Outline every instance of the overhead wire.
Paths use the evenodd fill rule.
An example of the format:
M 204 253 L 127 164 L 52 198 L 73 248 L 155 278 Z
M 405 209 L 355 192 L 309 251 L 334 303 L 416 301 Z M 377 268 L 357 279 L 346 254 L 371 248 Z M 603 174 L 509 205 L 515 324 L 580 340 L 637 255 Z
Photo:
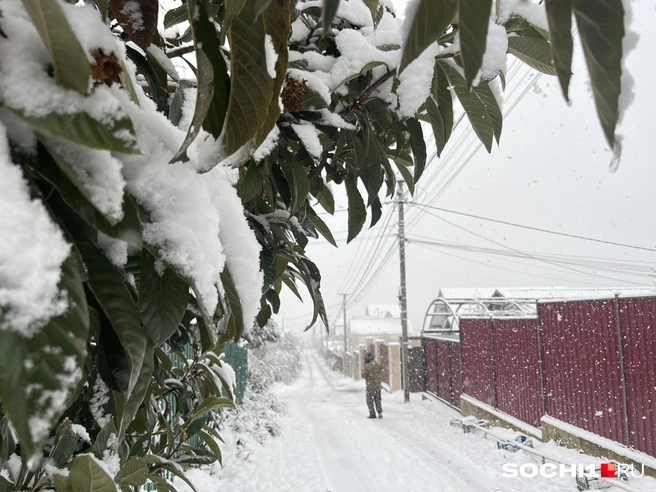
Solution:
M 582 240 L 629 248 L 647 251 L 652 253 L 656 253 L 656 249 L 639 246 L 594 238 L 566 233 L 530 226 L 519 224 L 497 219 L 490 218 L 468 213 L 456 211 L 430 205 L 413 202 L 408 202 L 409 205 L 414 206 L 419 206 L 423 208 L 427 208 L 453 214 L 501 224 L 525 229 L 529 230 Z
M 441 221 L 470 234 L 509 250 L 529 258 L 560 267 L 560 268 L 570 270 L 584 275 L 597 277 L 615 281 L 616 282 L 623 282 L 623 280 L 587 272 L 568 266 L 559 264 L 549 260 L 539 258 L 532 255 L 510 247 L 470 230 L 453 223 L 425 209 L 425 213 L 434 217 Z M 645 285 L 645 284 L 628 281 L 624 281 L 636 285 Z

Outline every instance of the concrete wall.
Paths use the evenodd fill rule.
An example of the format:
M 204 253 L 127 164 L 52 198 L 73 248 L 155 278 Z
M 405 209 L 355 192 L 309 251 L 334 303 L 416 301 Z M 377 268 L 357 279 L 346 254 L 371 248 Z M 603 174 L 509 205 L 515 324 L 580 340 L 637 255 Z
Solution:
M 388 343 L 389 357 L 389 379 L 390 393 L 401 389 L 401 377 L 400 352 L 401 346 L 397 343 Z

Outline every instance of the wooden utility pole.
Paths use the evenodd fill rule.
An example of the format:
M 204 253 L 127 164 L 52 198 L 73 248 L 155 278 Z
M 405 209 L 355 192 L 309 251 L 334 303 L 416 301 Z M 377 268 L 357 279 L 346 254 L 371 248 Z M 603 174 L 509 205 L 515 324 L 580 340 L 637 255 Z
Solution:
M 397 195 L 399 239 L 400 271 L 400 292 L 399 296 L 401 316 L 402 338 L 401 358 L 404 398 L 405 403 L 409 402 L 410 398 L 409 386 L 408 363 L 408 356 L 407 311 L 406 286 L 405 253 L 405 244 L 403 186 L 402 181 L 398 181 Z

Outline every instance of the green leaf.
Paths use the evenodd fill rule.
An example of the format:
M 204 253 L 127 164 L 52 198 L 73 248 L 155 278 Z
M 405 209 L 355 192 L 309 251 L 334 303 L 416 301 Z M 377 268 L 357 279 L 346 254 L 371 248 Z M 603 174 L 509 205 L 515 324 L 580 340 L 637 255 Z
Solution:
M 44 117 L 35 117 L 26 115 L 23 111 L 9 107 L 13 113 L 38 131 L 52 137 L 95 149 L 131 154 L 140 154 L 134 135 L 134 129 L 131 121 L 127 116 L 123 116 L 113 121 L 113 126 L 109 128 L 86 113 L 72 113 L 68 114 L 50 113 Z M 125 134 L 129 134 L 132 138 L 126 139 Z
M 532 24 L 524 18 L 515 15 L 511 17 L 505 25 L 506 31 L 509 33 L 514 33 L 522 37 L 535 37 L 549 40 L 549 31 L 546 30 Z
M 333 246 L 337 247 L 335 240 L 330 230 L 323 220 L 316 215 L 312 214 L 307 214 L 314 226 L 321 235 Z
M 379 61 L 372 61 L 367 63 L 362 67 L 360 71 L 350 75 L 345 78 L 339 83 L 338 87 L 346 84 L 351 81 L 356 79 L 361 76 L 366 74 L 366 73 L 379 66 L 383 66 L 387 67 L 388 66 L 385 62 Z
M 222 465 L 222 454 L 219 446 L 215 439 L 208 433 L 203 430 L 198 432 L 198 436 L 202 439 L 210 450 L 216 457 L 220 464 Z
M 121 482 L 121 486 L 126 486 L 139 487 L 145 484 L 148 479 L 148 468 L 145 462 L 142 458 L 135 456 L 131 456 L 123 466 L 123 476 Z
M 164 17 L 164 29 L 167 29 L 182 22 L 189 20 L 188 12 L 188 8 L 186 4 L 184 4 L 178 7 L 167 11 Z
M 56 472 L 55 472 L 53 476 L 55 487 L 56 492 L 68 492 L 68 477 Z
M 395 161 L 398 170 L 402 176 L 411 194 L 414 195 L 414 180 L 412 174 L 408 168 L 401 163 Z
M 115 448 L 109 448 L 108 443 L 113 436 L 118 436 L 118 432 L 115 426 L 113 418 L 112 418 L 105 425 L 98 434 L 94 442 L 92 449 L 93 454 L 99 459 L 103 459 L 103 454 L 106 450 L 110 449 L 110 452 L 116 452 Z
M 147 355 L 148 335 L 145 329 L 140 322 L 140 315 L 121 274 L 101 252 L 87 239 L 77 234 L 76 243 L 82 255 L 88 270 L 88 285 L 110 323 L 124 350 L 128 365 L 128 379 L 125 397 L 129 400 L 138 382 Z M 124 421 L 118 426 L 121 433 L 130 422 Z
M 82 448 L 81 438 L 72 430 L 72 424 L 69 419 L 65 419 L 58 428 L 55 437 L 52 450 L 51 450 L 49 458 L 52 464 L 57 468 L 62 468 L 76 452 Z
M 94 0 L 94 2 L 100 13 L 102 17 L 103 22 L 106 22 L 107 18 L 108 8 L 108 0 Z
M 347 176 L 344 181 L 348 200 L 348 230 L 347 243 L 353 240 L 361 230 L 366 220 L 366 209 L 356 183 Z
M 398 72 L 400 73 L 429 46 L 441 36 L 454 19 L 457 13 L 458 5 L 458 0 L 418 0 L 418 6 L 409 28 L 408 37 L 403 48 L 403 52 L 401 61 Z M 485 19 L 489 18 L 489 11 L 488 15 Z
M 273 97 L 274 81 L 268 72 L 265 48 L 266 29 L 263 15 L 252 19 L 252 5 L 255 0 L 248 0 L 247 4 L 233 20 L 228 32 L 228 37 L 231 48 L 231 81 L 230 96 L 226 119 L 226 129 L 222 138 L 222 142 L 228 155 L 233 154 L 254 137 L 267 120 L 271 101 Z
M 188 148 L 195 139 L 203 127 L 203 122 L 209 110 L 213 96 L 213 68 L 208 58 L 203 50 L 197 50 L 197 66 L 198 88 L 193 118 L 182 145 L 170 162 L 173 163 L 182 160 L 187 160 L 186 153 Z
M 499 145 L 503 122 L 503 118 L 500 106 L 491 88 L 489 84 L 482 84 L 474 89 L 475 92 L 483 103 L 489 115 L 492 122 L 495 139 Z
M 233 279 L 227 264 L 223 271 L 220 275 L 221 281 L 230 310 L 230 317 L 234 324 L 237 338 L 240 337 L 244 329 L 244 323 L 241 302 L 238 292 L 234 284 Z
M 436 62 L 431 96 L 433 99 L 430 103 L 427 101 L 427 106 L 428 116 L 434 131 L 438 158 L 440 156 L 448 141 L 451 135 L 454 123 L 453 105 L 451 93 L 447 76 L 440 64 Z
M 473 81 L 480 70 L 486 47 L 487 36 L 492 3 L 491 0 L 458 0 L 459 4 L 459 27 L 461 51 L 461 56 L 463 64 L 467 88 L 471 87 Z
M 574 13 L 579 31 L 594 95 L 597 111 L 607 142 L 612 149 L 616 146 L 615 130 L 619 114 L 618 103 L 621 90 L 622 56 L 622 40 L 625 34 L 624 27 L 624 9 L 622 0 L 574 0 Z
M 129 425 L 130 425 L 144 400 L 152 381 L 154 366 L 154 349 L 149 340 L 143 354 L 143 363 L 141 367 L 133 389 L 126 401 L 122 415 L 122 425 L 119 431 L 119 439 L 122 439 Z
M 287 275 L 283 275 L 281 278 L 283 282 L 294 294 L 302 303 L 303 301 L 302 296 L 301 296 L 297 286 L 296 285 L 294 281 L 291 277 Z M 271 316 L 270 309 L 269 311 L 269 317 Z
M 49 52 L 54 69 L 55 78 L 58 84 L 67 89 L 73 90 L 83 94 L 88 94 L 90 87 L 89 83 L 92 72 L 90 63 L 84 51 L 67 20 L 59 3 L 51 0 L 23 0 L 26 9 L 31 17 L 38 32 Z
M 417 183 L 424 171 L 427 157 L 426 147 L 423 135 L 423 131 L 420 122 L 415 118 L 411 118 L 406 121 L 406 127 L 410 135 L 410 143 L 413 155 L 414 169 L 414 182 Z
M 116 19 L 131 41 L 144 50 L 146 50 L 150 45 L 157 32 L 159 6 L 159 2 L 151 0 L 110 0 L 112 11 Z M 134 21 L 137 17 L 140 21 Z
M 247 171 L 238 188 L 237 194 L 244 204 L 255 197 L 261 188 L 263 183 L 262 177 L 255 162 L 251 162 L 248 166 Z
M 156 475 L 151 474 L 148 479 L 153 482 L 156 486 L 158 492 L 177 492 L 175 488 L 166 481 L 162 476 Z
M 376 16 L 378 9 L 379 1 L 377 0 L 364 0 L 365 6 L 366 4 L 371 13 L 372 19 L 375 25 L 377 24 L 376 20 Z
M 313 196 L 317 199 L 319 203 L 329 214 L 334 215 L 334 198 L 329 188 L 322 182 L 322 186 L 320 191 L 312 192 Z
M 156 104 L 158 112 L 166 112 L 168 105 L 168 82 L 166 73 L 156 61 L 151 54 L 147 52 L 145 56 L 139 51 L 128 45 L 126 48 L 126 53 L 128 57 L 135 65 L 138 71 L 144 76 L 151 91 L 151 97 Z
M 568 94 L 569 82 L 572 74 L 571 69 L 573 53 L 572 24 L 572 20 L 573 0 L 546 0 L 546 8 L 550 34 L 550 41 L 553 61 L 555 70 L 558 76 L 563 95 L 568 102 L 569 100 Z
M 158 273 L 154 256 L 144 249 L 141 254 L 141 273 L 139 283 L 139 307 L 142 322 L 153 345 L 158 347 L 168 340 L 177 330 L 180 322 L 186 310 L 189 293 L 189 285 L 168 267 L 162 266 L 162 275 Z
M 89 313 L 82 280 L 74 257 L 72 253 L 63 263 L 59 288 L 67 300 L 68 310 L 62 315 L 50 320 L 46 326 L 29 338 L 8 329 L 0 329 L 0 399 L 18 438 L 24 458 L 29 458 L 41 453 L 41 448 L 60 416 L 77 397 L 83 376 L 82 370 L 87 356 L 86 348 L 89 331 Z M 0 326 L 3 322 L 4 314 L 0 311 Z
M 339 6 L 340 0 L 324 0 L 323 4 L 322 15 L 322 25 L 324 38 L 326 34 L 330 32 L 333 20 L 338 10 Z
M 182 117 L 182 110 L 184 102 L 186 89 L 193 87 L 193 83 L 187 80 L 180 80 L 177 87 L 170 105 L 169 112 L 169 120 L 176 126 L 178 126 Z M 185 10 L 186 12 L 186 6 L 184 6 Z
M 444 118 L 432 96 L 429 96 L 425 103 L 427 112 L 428 119 L 432 127 L 435 140 L 438 158 L 440 155 L 445 146 L 446 142 L 445 138 L 446 132 Z
M 68 490 L 71 492 L 116 492 L 117 489 L 112 477 L 106 473 L 102 467 L 97 463 L 92 455 L 86 454 L 84 455 L 78 455 L 72 462 L 68 479 Z
M 377 197 L 371 205 L 370 208 L 372 217 L 371 219 L 370 228 L 374 226 L 380 219 L 382 215 L 382 205 L 378 197 Z
M 310 182 L 308 176 L 304 167 L 299 164 L 295 158 L 284 149 L 280 149 L 280 158 L 279 163 L 285 178 L 293 195 L 292 198 L 292 211 L 296 211 L 305 204 L 310 190 Z
M 543 73 L 550 75 L 555 75 L 556 71 L 552 63 L 551 54 L 551 48 L 548 42 L 544 38 L 528 37 L 510 37 L 508 40 L 508 52 L 512 54 L 531 67 Z
M 267 116 L 261 127 L 258 131 L 256 138 L 255 145 L 258 146 L 263 142 L 274 127 L 280 115 L 280 108 L 278 98 L 287 74 L 289 58 L 288 42 L 291 29 L 291 17 L 290 13 L 291 5 L 291 0 L 277 0 L 270 3 L 264 14 L 266 33 L 270 35 L 277 57 L 275 67 L 276 75 L 273 81 L 272 94 Z
M 220 408 L 224 408 L 235 409 L 234 402 L 230 398 L 210 396 L 205 399 L 198 405 L 194 411 L 194 418 L 197 418 L 212 410 Z
M 460 101 L 475 132 L 479 139 L 484 145 L 488 152 L 491 152 L 492 143 L 494 136 L 494 129 L 492 121 L 484 104 L 475 92 L 470 92 L 464 79 L 456 69 L 445 63 L 440 63 L 440 65 L 445 71 Z
M 230 78 L 225 60 L 219 48 L 220 44 L 214 24 L 210 19 L 202 3 L 198 5 L 198 22 L 194 24 L 193 32 L 197 53 L 204 52 L 211 65 L 213 73 L 213 90 L 209 107 L 202 125 L 205 130 L 216 138 L 221 135 L 226 117 L 230 92 Z M 196 18 L 193 8 L 194 1 L 188 0 L 190 19 Z

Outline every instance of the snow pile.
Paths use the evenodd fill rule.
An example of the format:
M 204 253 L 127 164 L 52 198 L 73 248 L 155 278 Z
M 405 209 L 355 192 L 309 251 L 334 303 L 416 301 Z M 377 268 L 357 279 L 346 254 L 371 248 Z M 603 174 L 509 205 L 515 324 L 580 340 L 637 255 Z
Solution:
M 64 313 L 68 305 L 58 287 L 60 281 L 62 264 L 69 254 L 70 248 L 63 236 L 52 221 L 40 200 L 32 200 L 28 186 L 20 168 L 12 163 L 9 151 L 4 124 L 0 124 L 0 238 L 0 315 L 0 329 L 10 329 L 28 337 L 34 334 L 45 325 L 50 318 Z
M 500 0 L 498 9 L 497 22 L 505 25 L 512 16 L 517 15 L 527 20 L 531 24 L 544 30 L 548 30 L 548 22 L 544 3 L 531 0 Z
M 490 80 L 497 76 L 501 72 L 505 72 L 506 70 L 508 39 L 505 27 L 490 21 L 486 41 L 486 48 L 479 73 L 473 82 L 475 85 L 479 85 L 480 82 Z
M 108 151 L 96 150 L 70 143 L 59 141 L 52 138 L 47 138 L 47 145 L 50 150 L 71 166 L 73 172 L 88 195 L 91 201 L 101 212 L 114 221 L 118 221 L 123 218 L 122 202 L 125 182 L 121 173 L 122 163 Z

